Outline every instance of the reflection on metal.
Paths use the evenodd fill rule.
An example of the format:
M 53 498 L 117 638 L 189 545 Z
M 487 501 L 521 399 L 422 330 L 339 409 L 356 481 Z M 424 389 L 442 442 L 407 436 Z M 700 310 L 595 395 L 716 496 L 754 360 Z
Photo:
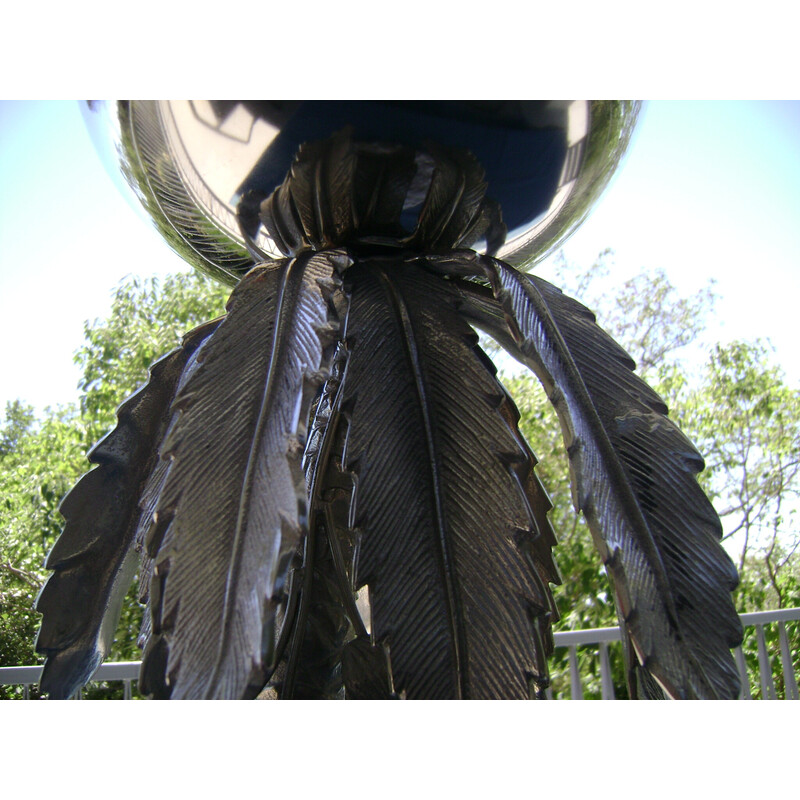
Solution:
M 497 256 L 525 269 L 554 250 L 578 227 L 605 187 L 625 152 L 639 112 L 639 103 L 621 101 L 373 102 L 324 102 L 135 101 L 91 104 L 85 113 L 111 174 L 122 174 L 140 204 L 172 248 L 193 265 L 232 285 L 253 265 L 236 224 L 236 205 L 245 191 L 255 189 L 268 195 L 283 179 L 298 146 L 308 139 L 322 139 L 351 124 L 354 138 L 396 142 L 417 147 L 427 139 L 471 149 L 487 171 L 487 196 L 501 204 L 509 229 L 508 240 Z M 266 254 L 279 255 L 265 231 L 256 243 Z

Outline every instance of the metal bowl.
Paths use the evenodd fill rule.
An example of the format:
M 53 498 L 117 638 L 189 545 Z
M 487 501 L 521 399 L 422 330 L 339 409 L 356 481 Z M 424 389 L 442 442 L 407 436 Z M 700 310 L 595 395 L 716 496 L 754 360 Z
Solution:
M 184 260 L 220 280 L 233 285 L 255 263 L 240 234 L 236 216 L 237 201 L 251 188 L 269 193 L 282 182 L 301 143 L 323 139 L 348 125 L 354 128 L 354 138 L 420 147 L 427 141 L 469 149 L 485 167 L 488 197 L 500 204 L 509 233 L 497 256 L 526 270 L 557 248 L 579 226 L 607 184 L 627 148 L 641 105 L 631 101 L 132 101 L 92 102 L 85 104 L 85 116 L 96 145 L 113 176 L 124 178 L 124 186 L 171 246 Z M 281 254 L 263 229 L 255 242 L 261 250 L 278 258 Z

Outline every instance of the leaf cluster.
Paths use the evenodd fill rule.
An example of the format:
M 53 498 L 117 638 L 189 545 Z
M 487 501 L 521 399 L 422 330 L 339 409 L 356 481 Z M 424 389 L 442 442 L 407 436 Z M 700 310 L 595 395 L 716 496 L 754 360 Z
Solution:
M 722 516 L 730 547 L 735 546 L 741 578 L 736 600 L 739 612 L 800 605 L 800 556 L 798 552 L 797 501 L 800 490 L 800 391 L 788 387 L 764 342 L 718 343 L 708 349 L 704 366 L 692 370 L 686 355 L 703 347 L 702 334 L 716 297 L 712 284 L 689 298 L 681 297 L 663 272 L 642 273 L 616 289 L 603 291 L 613 254 L 606 250 L 589 269 L 581 270 L 560 258 L 554 282 L 596 310 L 600 322 L 635 357 L 642 373 L 669 402 L 671 414 L 706 456 L 707 468 L 700 478 Z M 228 289 L 192 273 L 173 276 L 162 282 L 129 277 L 117 288 L 109 318 L 85 324 L 85 343 L 74 357 L 81 369 L 80 404 L 50 408 L 39 414 L 19 400 L 8 404 L 0 431 L 0 459 L 5 491 L 0 504 L 0 665 L 37 663 L 33 646 L 39 619 L 32 606 L 46 575 L 42 562 L 64 524 L 57 510 L 61 499 L 87 467 L 85 452 L 115 424 L 115 408 L 124 398 L 145 382 L 149 365 L 178 344 L 185 331 L 224 312 Z M 502 376 L 521 413 L 520 428 L 539 460 L 537 472 L 549 492 L 554 508 L 550 515 L 560 540 L 555 554 L 564 583 L 556 593 L 560 616 L 557 631 L 616 625 L 615 605 L 585 521 L 573 511 L 568 465 L 558 421 L 538 382 L 529 374 L 516 372 Z M 141 611 L 132 591 L 127 600 L 110 660 L 139 659 L 136 643 Z M 597 652 L 579 650 L 585 697 L 601 696 Z M 554 696 L 569 696 L 567 653 L 558 650 L 551 663 Z M 627 693 L 619 648 L 610 649 L 616 695 L 623 698 Z M 749 671 L 757 676 L 757 645 L 750 630 L 743 644 Z M 787 624 L 796 670 L 800 659 L 800 625 Z M 99 685 L 88 696 L 116 697 L 120 690 Z M 777 628 L 767 631 L 768 646 L 777 650 Z M 6 687 L 0 697 L 16 697 L 20 693 Z M 775 675 L 780 697 L 783 677 Z

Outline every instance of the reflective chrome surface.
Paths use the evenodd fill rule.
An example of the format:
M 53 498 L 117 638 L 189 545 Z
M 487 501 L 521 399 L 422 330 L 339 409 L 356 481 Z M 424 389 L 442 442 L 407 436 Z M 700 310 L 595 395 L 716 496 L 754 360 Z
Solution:
M 234 284 L 254 263 L 239 233 L 235 212 L 238 200 L 249 188 L 271 192 L 283 179 L 300 144 L 324 138 L 350 124 L 356 139 L 418 145 L 428 140 L 471 150 L 486 169 L 487 196 L 500 203 L 510 234 L 497 255 L 510 263 L 528 268 L 558 247 L 586 217 L 624 155 L 639 112 L 639 103 L 626 101 L 152 101 L 91 102 L 84 108 L 88 126 L 112 176 L 123 177 L 133 196 L 173 249 L 188 262 L 226 283 Z M 256 244 L 267 253 L 280 254 L 263 230 Z

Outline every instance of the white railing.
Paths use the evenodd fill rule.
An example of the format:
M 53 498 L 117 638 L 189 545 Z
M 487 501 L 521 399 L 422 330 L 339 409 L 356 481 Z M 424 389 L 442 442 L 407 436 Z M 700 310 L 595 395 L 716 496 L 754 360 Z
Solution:
M 773 660 L 779 658 L 784 682 L 786 699 L 798 699 L 798 685 L 792 661 L 786 623 L 800 621 L 800 608 L 793 608 L 744 614 L 740 615 L 744 628 L 754 627 L 758 649 L 759 681 L 762 699 L 777 699 L 773 675 Z M 621 635 L 618 627 L 554 633 L 555 648 L 568 648 L 571 699 L 583 699 L 583 690 L 578 660 L 578 648 L 596 648 L 599 654 L 601 699 L 612 700 L 615 696 L 609 653 L 609 647 L 621 642 Z M 124 699 L 132 699 L 132 681 L 138 680 L 140 661 L 104 663 L 94 675 L 92 682 L 122 681 Z M 0 667 L 0 685 L 22 685 L 25 700 L 29 697 L 30 686 L 38 683 L 42 666 Z M 743 688 L 739 699 L 753 699 L 742 648 L 737 648 L 734 653 Z M 777 624 L 780 654 L 769 654 L 764 628 L 767 624 Z M 81 699 L 81 693 L 77 693 L 74 699 Z
M 129 661 L 127 662 L 111 662 L 102 664 L 95 673 L 91 682 L 123 681 L 123 699 L 127 700 L 132 698 L 132 682 L 138 680 L 141 661 Z M 0 685 L 23 685 L 23 699 L 29 699 L 30 688 L 33 684 L 38 684 L 42 669 L 42 665 L 26 666 L 0 667 Z M 82 690 L 74 695 L 71 699 L 82 699 Z
M 759 681 L 762 699 L 777 699 L 773 673 L 773 660 L 779 656 L 768 652 L 764 626 L 777 623 L 780 653 L 780 661 L 784 682 L 786 699 L 798 699 L 798 684 L 793 665 L 786 626 L 787 622 L 800 621 L 800 608 L 740 614 L 744 628 L 754 627 L 758 651 Z M 609 646 L 622 641 L 619 627 L 612 627 L 554 633 L 555 646 L 568 648 L 570 687 L 570 699 L 583 699 L 583 689 L 578 660 L 578 647 L 596 648 L 599 661 L 601 698 L 605 700 L 614 700 L 615 696 L 609 652 Z M 742 647 L 733 651 L 743 689 L 738 699 L 753 699 Z

